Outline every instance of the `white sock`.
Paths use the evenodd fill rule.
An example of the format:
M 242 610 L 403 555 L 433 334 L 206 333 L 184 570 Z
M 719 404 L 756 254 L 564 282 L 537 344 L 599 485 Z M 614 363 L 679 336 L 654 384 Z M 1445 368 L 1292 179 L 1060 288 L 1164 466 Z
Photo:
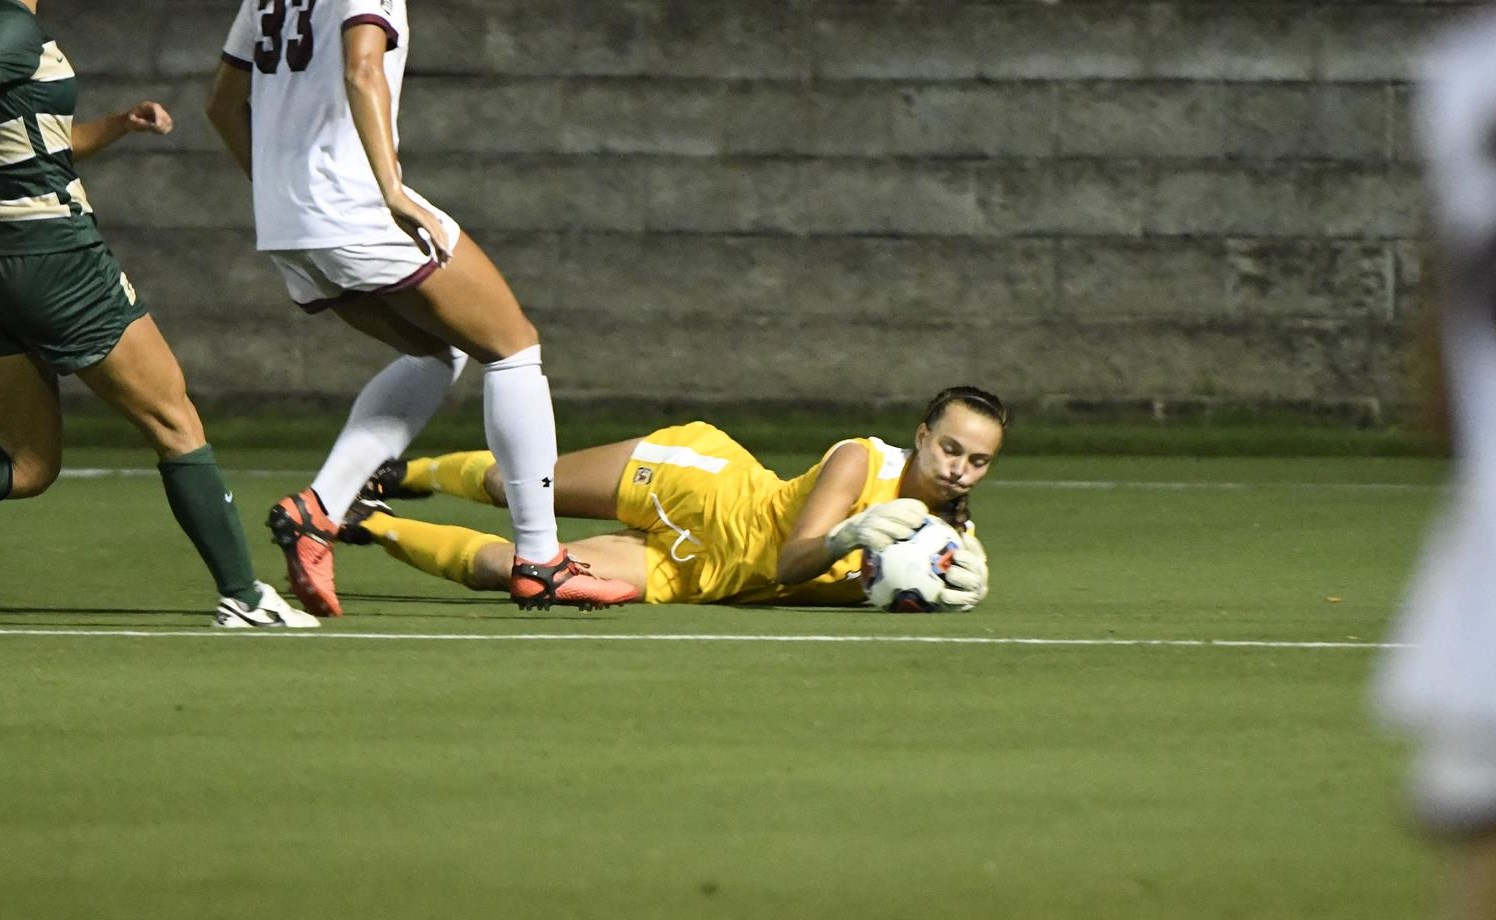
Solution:
M 401 356 L 377 373 L 363 388 L 354 403 L 344 427 L 312 485 L 334 523 L 340 523 L 361 487 L 385 459 L 400 456 L 417 433 L 425 426 L 464 367 L 468 356 L 454 349 L 449 352 L 430 356 Z
M 541 349 L 537 344 L 502 360 L 484 365 L 484 411 L 487 442 L 505 478 L 504 487 L 514 531 L 516 555 L 530 562 L 545 563 L 554 558 L 560 549 L 556 533 L 552 479 L 557 456 L 555 425 L 548 382 L 541 369 Z

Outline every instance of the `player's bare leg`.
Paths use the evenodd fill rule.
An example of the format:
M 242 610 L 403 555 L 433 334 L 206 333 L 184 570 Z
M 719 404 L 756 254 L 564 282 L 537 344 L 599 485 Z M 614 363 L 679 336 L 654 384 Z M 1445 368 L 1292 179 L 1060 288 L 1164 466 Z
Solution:
M 398 312 L 382 297 L 371 294 L 363 294 L 335 305 L 329 310 L 350 327 L 387 345 L 406 355 L 427 356 L 446 352 L 448 347 L 446 342 L 408 320 Z
M 558 516 L 607 520 L 616 519 L 619 481 L 640 439 L 636 438 L 567 453 L 558 458 L 555 469 L 555 507 Z M 484 476 L 484 486 L 495 504 L 504 506 L 503 473 L 496 463 Z
M 510 591 L 520 606 L 545 608 L 557 603 L 588 606 L 622 603 L 638 597 L 633 586 L 600 578 L 578 565 L 556 541 L 554 486 L 556 455 L 554 421 L 548 384 L 541 370 L 538 336 L 499 271 L 465 234 L 454 244 L 451 260 L 415 288 L 386 295 L 395 310 L 413 323 L 484 363 L 485 427 L 489 448 L 507 475 L 503 490 L 514 526 L 517 551 Z
M 187 395 L 185 379 L 176 358 L 151 317 L 147 314 L 132 322 L 107 356 L 92 366 L 79 370 L 76 375 L 92 390 L 138 428 L 162 460 L 185 455 L 205 447 L 206 440 L 198 412 Z
M 0 499 L 22 499 L 42 494 L 55 480 L 61 467 L 61 418 L 57 379 L 54 373 L 32 355 L 9 355 L 0 358 Z
M 220 597 L 215 625 L 238 627 L 260 626 L 305 627 L 317 625 L 307 614 L 289 607 L 271 587 L 256 580 L 239 515 L 206 439 L 197 410 L 188 397 L 180 365 L 150 315 L 134 320 L 107 356 L 77 373 L 86 385 L 136 426 L 161 457 L 158 466 L 172 513 L 214 577 Z
M 644 532 L 627 530 L 622 532 L 596 535 L 572 542 L 571 547 L 579 557 L 587 560 L 591 571 L 599 577 L 625 582 L 633 586 L 642 599 L 647 581 L 647 563 Z M 495 542 L 482 547 L 474 559 L 470 586 L 478 590 L 508 590 L 514 562 L 514 545 L 509 543 Z
M 505 476 L 489 451 L 472 451 L 438 456 L 385 461 L 369 480 L 364 496 L 373 499 L 422 498 L 438 492 L 501 507 L 507 506 L 503 485 Z M 617 516 L 617 497 L 620 478 L 640 438 L 569 452 L 559 457 L 555 465 L 554 506 L 558 516 L 613 521 Z
M 486 364 L 497 361 L 539 344 L 538 333 L 523 311 L 504 277 L 477 244 L 463 232 L 455 244 L 450 261 L 415 288 L 383 295 L 398 314 L 418 328 Z
M 344 516 L 360 488 L 384 456 L 402 452 L 435 411 L 464 363 L 445 343 L 401 317 L 380 297 L 365 295 L 337 304 L 332 311 L 348 325 L 403 354 L 368 382 L 353 404 L 348 420 L 311 486 L 281 499 L 271 510 L 267 521 L 273 539 L 285 555 L 292 589 L 307 608 L 319 616 L 341 616 L 342 608 L 336 592 L 333 545 Z

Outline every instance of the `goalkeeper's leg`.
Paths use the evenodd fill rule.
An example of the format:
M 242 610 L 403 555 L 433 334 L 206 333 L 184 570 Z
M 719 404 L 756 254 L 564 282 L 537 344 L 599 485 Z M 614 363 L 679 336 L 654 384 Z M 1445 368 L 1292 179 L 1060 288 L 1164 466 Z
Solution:
M 568 547 L 580 558 L 586 560 L 590 572 L 600 578 L 625 582 L 635 587 L 639 598 L 643 598 L 647 580 L 645 534 L 639 531 L 628 530 L 615 533 L 597 535 L 569 543 Z M 514 555 L 512 543 L 489 543 L 481 548 L 474 556 L 471 574 L 475 587 L 481 590 L 509 590 Z
M 490 451 L 467 451 L 434 456 L 385 461 L 365 486 L 362 496 L 374 499 L 411 497 L 440 493 L 502 507 L 506 506 L 503 473 Z M 619 481 L 640 439 L 632 439 L 560 455 L 555 466 L 555 510 L 559 516 L 604 520 L 616 520 Z
M 431 457 L 418 457 L 406 459 L 391 459 L 384 461 L 366 483 L 360 494 L 361 498 L 378 501 L 397 499 L 423 498 L 438 493 L 492 506 L 495 502 L 485 487 L 486 473 L 497 464 L 492 453 L 487 450 L 448 453 Z
M 509 591 L 514 564 L 514 544 L 502 537 L 452 525 L 443 525 L 396 517 L 375 503 L 364 501 L 354 505 L 339 537 L 346 543 L 379 543 L 390 556 L 421 571 L 478 590 Z M 633 530 L 594 536 L 569 544 L 580 558 L 586 559 L 589 573 L 601 578 L 629 583 L 642 598 L 646 580 L 645 534 Z

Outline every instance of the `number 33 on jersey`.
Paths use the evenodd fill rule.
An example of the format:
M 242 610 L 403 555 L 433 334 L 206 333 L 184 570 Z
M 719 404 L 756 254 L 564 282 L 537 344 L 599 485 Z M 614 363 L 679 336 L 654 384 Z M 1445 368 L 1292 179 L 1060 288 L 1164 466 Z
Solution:
M 253 189 L 259 250 L 324 248 L 407 239 L 391 221 L 352 120 L 343 81 L 342 32 L 355 27 L 376 27 L 385 33 L 384 73 L 391 92 L 392 116 L 397 120 L 409 35 L 406 0 L 243 0 L 223 50 L 223 61 L 251 75 Z
M 284 53 L 285 62 L 291 71 L 305 71 L 311 60 L 315 49 L 315 41 L 311 18 L 317 0 L 262 0 L 258 4 L 258 23 L 261 37 L 255 48 L 254 64 L 261 73 L 272 74 L 280 67 Z M 292 29 L 286 29 L 289 20 Z

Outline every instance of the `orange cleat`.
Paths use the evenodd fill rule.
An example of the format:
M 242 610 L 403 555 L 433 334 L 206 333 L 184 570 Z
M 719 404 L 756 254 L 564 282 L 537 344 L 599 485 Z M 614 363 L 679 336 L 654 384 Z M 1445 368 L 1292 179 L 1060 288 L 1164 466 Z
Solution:
M 554 605 L 573 606 L 583 610 L 599 609 L 640 600 L 640 593 L 634 586 L 619 580 L 601 578 L 588 572 L 589 565 L 572 559 L 564 546 L 554 559 L 544 565 L 527 562 L 516 556 L 510 577 L 510 594 L 521 610 L 535 609 L 548 610 Z
M 336 594 L 331 543 L 336 539 L 338 528 L 326 514 L 319 498 L 312 489 L 308 488 L 300 492 L 283 498 L 271 508 L 267 522 L 273 540 L 285 553 L 291 589 L 307 611 L 321 617 L 342 617 L 342 609 Z

